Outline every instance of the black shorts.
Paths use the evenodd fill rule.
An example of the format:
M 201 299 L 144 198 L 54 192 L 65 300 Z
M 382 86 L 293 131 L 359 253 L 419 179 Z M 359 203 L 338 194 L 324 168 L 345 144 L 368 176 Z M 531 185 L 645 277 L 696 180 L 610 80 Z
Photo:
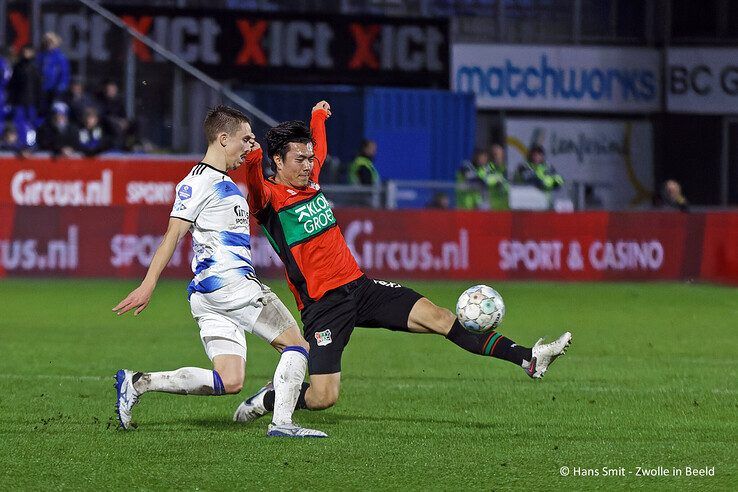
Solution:
M 370 279 L 363 275 L 358 279 L 328 292 L 320 299 L 304 308 L 301 313 L 304 329 L 304 335 L 310 346 L 308 367 L 310 374 L 329 374 L 341 371 L 341 359 L 344 348 L 348 343 L 354 327 L 384 328 L 397 331 L 408 331 L 408 321 L 410 312 L 417 301 L 423 296 L 411 289 L 392 282 Z

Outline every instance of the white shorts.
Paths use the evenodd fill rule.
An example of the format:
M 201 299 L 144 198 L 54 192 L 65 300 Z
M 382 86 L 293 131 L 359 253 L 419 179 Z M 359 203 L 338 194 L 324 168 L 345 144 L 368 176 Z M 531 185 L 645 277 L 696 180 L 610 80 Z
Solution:
M 239 355 L 245 360 L 247 355 L 245 332 L 252 333 L 270 343 L 282 333 L 292 326 L 297 326 L 295 319 L 283 303 L 267 286 L 245 278 L 209 293 L 194 292 L 190 298 L 191 311 L 200 328 L 200 336 L 207 355 L 211 360 L 217 355 Z

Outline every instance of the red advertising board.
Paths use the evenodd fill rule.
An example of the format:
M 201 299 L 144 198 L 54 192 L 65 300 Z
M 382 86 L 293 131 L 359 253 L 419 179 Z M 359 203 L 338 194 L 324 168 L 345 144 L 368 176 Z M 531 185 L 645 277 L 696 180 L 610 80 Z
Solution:
M 358 262 L 369 275 L 391 279 L 472 279 L 613 280 L 669 280 L 692 279 L 738 283 L 738 213 L 685 214 L 664 212 L 582 213 L 471 212 L 428 210 L 385 211 L 353 208 L 335 211 L 345 237 Z M 165 230 L 176 184 L 190 168 L 193 161 L 121 160 L 85 160 L 57 161 L 44 160 L 0 160 L 0 276 L 66 276 L 138 278 L 142 276 Z M 266 276 L 281 275 L 281 265 L 266 239 L 260 236 L 258 228 L 253 226 L 252 251 L 258 274 Z M 164 275 L 181 278 L 190 277 L 191 248 L 189 238 L 180 245 Z M 240 182 L 238 170 L 233 177 Z
M 147 157 L 140 158 L 64 159 L 57 160 L 44 158 L 32 159 L 0 159 L 0 205 L 80 207 L 131 205 L 172 205 L 174 198 L 174 186 L 186 175 L 198 158 L 189 160 Z M 245 191 L 245 185 L 236 176 L 235 180 Z

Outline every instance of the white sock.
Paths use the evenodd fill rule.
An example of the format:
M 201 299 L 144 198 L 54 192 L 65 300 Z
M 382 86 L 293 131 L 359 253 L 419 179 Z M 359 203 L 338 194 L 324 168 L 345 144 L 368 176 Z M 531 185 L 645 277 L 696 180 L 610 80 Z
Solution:
M 135 375 L 133 385 L 136 390 L 140 394 L 150 391 L 164 392 L 169 393 L 190 395 L 222 395 L 224 391 L 222 381 L 216 371 L 193 367 L 185 367 L 173 371 L 142 373 L 137 380 Z
M 306 372 L 308 351 L 302 347 L 298 346 L 288 346 L 283 351 L 279 362 L 275 370 L 273 382 L 275 394 L 274 405 L 274 410 L 272 422 L 277 425 L 288 424 L 292 423 L 292 417 Z

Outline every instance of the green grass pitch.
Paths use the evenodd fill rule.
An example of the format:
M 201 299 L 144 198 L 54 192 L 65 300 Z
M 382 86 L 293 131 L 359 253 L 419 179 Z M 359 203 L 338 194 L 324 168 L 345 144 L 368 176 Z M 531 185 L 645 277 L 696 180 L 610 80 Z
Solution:
M 230 420 L 236 405 L 270 378 L 277 360 L 276 351 L 251 336 L 245 388 L 241 396 L 211 397 L 146 394 L 134 411 L 140 429 L 128 433 L 115 430 L 113 375 L 117 369 L 168 370 L 183 366 L 208 366 L 184 293 L 186 281 L 161 281 L 150 307 L 140 317 L 116 317 L 109 309 L 136 284 L 129 281 L 4 280 L 0 282 L 0 489 L 171 489 L 242 490 L 612 489 L 619 488 L 736 490 L 738 470 L 738 289 L 708 285 L 654 284 L 492 283 L 504 296 L 508 311 L 501 331 L 520 343 L 531 344 L 540 336 L 553 337 L 568 329 L 575 335 L 569 353 L 554 364 L 543 381 L 533 381 L 509 363 L 470 355 L 442 338 L 357 328 L 344 356 L 342 395 L 336 407 L 324 412 L 298 412 L 297 422 L 327 431 L 331 437 L 323 440 L 277 440 L 265 438 L 266 419 L 244 427 Z M 406 282 L 438 303 L 451 308 L 458 294 L 472 283 L 442 282 Z M 714 476 L 672 476 L 687 467 L 714 469 Z M 281 281 L 273 281 L 274 290 L 291 306 L 295 305 Z M 670 476 L 637 476 L 638 468 L 667 470 Z M 599 476 L 574 476 L 586 469 L 596 470 Z M 569 476 L 561 476 L 562 467 L 569 467 Z

